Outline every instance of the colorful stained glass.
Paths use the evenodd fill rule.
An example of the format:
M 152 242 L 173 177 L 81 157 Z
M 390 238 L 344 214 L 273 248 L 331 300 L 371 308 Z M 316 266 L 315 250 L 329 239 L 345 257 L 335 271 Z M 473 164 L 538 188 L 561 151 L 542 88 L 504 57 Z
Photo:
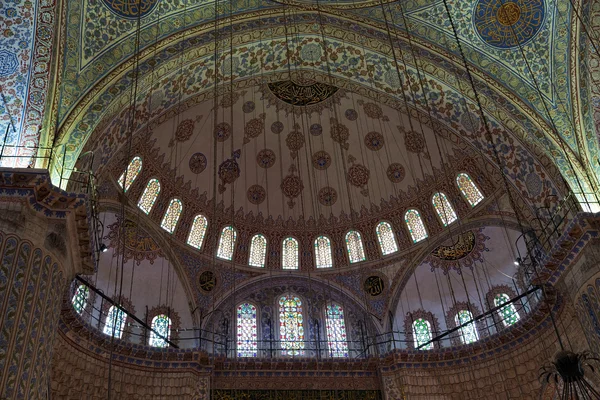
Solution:
M 265 263 L 267 246 L 267 240 L 262 234 L 258 234 L 252 237 L 251 242 L 249 260 L 249 265 L 256 267 L 264 267 Z
M 320 236 L 316 238 L 314 244 L 315 248 L 315 252 L 316 264 L 317 268 L 329 268 L 333 266 L 332 257 L 331 247 L 331 243 L 329 238 L 325 236 Z
M 343 310 L 341 306 L 334 303 L 326 305 L 326 327 L 329 353 L 330 357 L 348 357 L 348 348 L 346 330 Z
M 207 218 L 202 215 L 197 215 L 194 219 L 188 236 L 187 243 L 191 246 L 195 248 L 200 249 L 202 245 L 205 236 L 208 223 Z
M 357 231 L 349 231 L 346 235 L 345 239 L 350 263 L 354 263 L 366 260 L 363 245 L 360 233 Z
M 279 300 L 279 314 L 280 340 L 282 351 L 282 355 L 299 355 L 303 354 L 304 344 L 304 334 L 302 308 L 302 302 L 298 297 L 291 295 L 284 295 Z
M 217 253 L 217 257 L 227 260 L 231 260 L 233 256 L 235 243 L 237 235 L 236 230 L 231 226 L 226 226 L 222 231 L 220 239 Z
M 150 333 L 149 345 L 155 347 L 167 347 L 169 342 L 165 341 L 170 339 L 171 327 L 171 320 L 165 315 L 157 315 L 152 319 L 151 326 L 153 330 Z
M 382 221 L 377 225 L 376 230 L 377 235 L 380 247 L 383 255 L 387 255 L 396 252 L 398 248 L 394 233 L 392 227 L 388 222 Z
M 420 215 L 418 211 L 414 209 L 409 209 L 405 214 L 405 220 L 414 243 L 416 243 L 427 238 L 428 235 Z
M 79 285 L 72 299 L 72 303 L 74 308 L 78 314 L 82 313 L 86 305 L 89 294 L 89 288 L 84 285 Z
M 482 193 L 476 185 L 468 174 L 464 173 L 459 173 L 456 178 L 457 184 L 461 192 L 470 205 L 473 207 L 475 206 L 485 198 Z
M 160 192 L 160 182 L 156 179 L 149 180 L 143 193 L 138 202 L 138 206 L 141 210 L 147 214 L 149 214 Z
M 175 229 L 180 216 L 182 211 L 182 202 L 178 199 L 171 199 L 170 203 L 164 216 L 161 223 L 161 227 L 170 233 L 173 233 Z
M 438 215 L 444 226 L 446 226 L 452 223 L 457 220 L 457 216 L 452 206 L 447 197 L 444 193 L 438 192 L 433 195 L 432 202 L 435 209 Z
M 113 305 L 110 308 L 108 312 L 103 330 L 104 334 L 118 338 L 122 337 L 125 328 L 126 320 L 126 316 L 125 312 L 121 309 Z
M 256 307 L 249 303 L 242 303 L 237 308 L 237 351 L 238 357 L 257 357 L 257 314 Z
M 291 237 L 289 237 L 283 240 L 282 247 L 282 269 L 299 269 L 299 245 L 297 240 Z
M 414 342 L 415 348 L 421 350 L 429 350 L 433 349 L 432 334 L 430 322 L 422 318 L 419 318 L 413 322 L 412 326 L 413 330 Z
M 499 313 L 503 323 L 506 327 L 514 324 L 519 321 L 520 317 L 513 303 L 511 303 L 506 305 L 499 309 Z M 495 296 L 494 301 L 495 308 L 510 301 L 510 297 L 506 294 L 502 293 Z
M 469 344 L 477 341 L 479 338 L 475 323 L 476 322 L 468 322 L 473 320 L 472 314 L 467 310 L 460 310 L 455 316 L 455 322 L 457 326 L 468 323 L 468 324 L 460 328 L 459 329 L 461 340 L 463 344 Z
M 131 160 L 126 169 L 121 175 L 118 180 L 119 185 L 124 188 L 125 193 L 129 189 L 137 177 L 142 168 L 142 160 L 138 155 Z M 126 174 L 128 176 L 125 178 Z

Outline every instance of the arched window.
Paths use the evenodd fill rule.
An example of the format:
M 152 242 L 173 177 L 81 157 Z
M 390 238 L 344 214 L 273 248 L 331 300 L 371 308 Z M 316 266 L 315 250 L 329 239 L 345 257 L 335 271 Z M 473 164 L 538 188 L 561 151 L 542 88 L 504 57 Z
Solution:
M 326 328 L 329 352 L 330 357 L 348 357 L 348 348 L 346 330 L 344 318 L 344 313 L 342 308 L 339 304 L 331 303 L 326 306 Z
M 366 260 L 362 241 L 360 233 L 357 231 L 352 230 L 347 233 L 345 239 L 350 263 L 354 263 Z
M 469 344 L 474 342 L 478 340 L 479 338 L 475 323 L 473 322 L 467 323 L 473 319 L 471 312 L 467 310 L 460 310 L 455 316 L 455 322 L 457 327 L 463 324 L 468 323 L 468 324 L 460 328 L 459 329 L 461 340 L 463 344 Z
M 79 285 L 72 299 L 72 303 L 75 310 L 78 314 L 82 313 L 86 305 L 89 294 L 89 288 L 85 285 L 81 284 L 83 285 Z
M 426 230 L 420 215 L 418 211 L 414 209 L 409 209 L 405 214 L 405 220 L 414 243 L 416 243 L 428 237 Z
M 333 266 L 331 248 L 331 243 L 329 238 L 325 236 L 320 236 L 316 238 L 314 244 L 315 248 L 315 252 L 316 264 L 317 268 L 329 268 Z
M 426 319 L 420 318 L 414 321 L 412 325 L 413 331 L 414 340 L 414 344 L 416 349 L 425 350 L 429 350 L 433 349 L 431 326 L 429 322 Z
M 376 232 L 381 250 L 383 255 L 387 255 L 396 252 L 398 248 L 394 233 L 392 227 L 388 222 L 383 221 L 378 224 L 376 228 Z
M 295 238 L 290 237 L 283 239 L 282 248 L 282 269 L 299 269 L 299 246 L 298 242 Z
M 126 316 L 125 312 L 121 309 L 113 305 L 110 308 L 107 315 L 103 331 L 104 334 L 118 338 L 122 337 L 125 328 L 126 320 Z
M 200 249 L 203 243 L 208 223 L 207 218 L 202 215 L 197 215 L 194 219 L 188 236 L 187 243 L 191 246 L 195 248 Z
M 257 316 L 256 307 L 249 303 L 242 303 L 237 308 L 237 347 L 238 357 L 257 357 Z
M 461 192 L 470 205 L 473 207 L 475 206 L 484 199 L 484 196 L 468 174 L 464 173 L 459 173 L 456 178 L 457 184 Z
M 236 241 L 237 233 L 235 229 L 231 226 L 226 226 L 222 231 L 220 239 L 217 253 L 217 257 L 227 260 L 231 260 L 233 256 L 235 241 Z
M 160 182 L 156 179 L 149 180 L 143 193 L 138 202 L 138 206 L 144 213 L 149 214 L 160 192 Z
M 180 216 L 182 211 L 182 203 L 179 199 L 171 199 L 170 203 L 164 216 L 161 223 L 161 227 L 170 233 L 173 233 L 175 229 Z
M 280 339 L 282 351 L 282 355 L 299 355 L 303 354 L 304 344 L 304 334 L 302 308 L 302 303 L 300 299 L 293 295 L 284 295 L 279 300 L 279 313 Z
M 457 216 L 452 206 L 447 197 L 444 193 L 438 192 L 433 195 L 432 202 L 435 209 L 443 225 L 447 226 L 457 220 Z
M 267 246 L 267 240 L 262 234 L 258 234 L 253 236 L 251 240 L 249 260 L 249 265 L 256 267 L 264 267 L 265 263 L 266 254 Z
M 152 331 L 150 333 L 149 345 L 155 347 L 167 347 L 168 345 L 166 340 L 170 340 L 171 326 L 171 320 L 165 315 L 156 315 L 152 320 L 151 325 Z
M 519 321 L 520 317 L 513 303 L 509 303 L 511 304 L 507 304 L 498 310 L 500 316 L 505 327 L 507 327 L 514 324 Z M 494 302 L 495 308 L 510 301 L 510 298 L 507 294 L 501 293 L 494 297 Z
M 125 171 L 121 175 L 118 180 L 119 185 L 123 188 L 126 193 L 137 177 L 142 168 L 142 160 L 140 156 L 135 156 L 130 162 Z

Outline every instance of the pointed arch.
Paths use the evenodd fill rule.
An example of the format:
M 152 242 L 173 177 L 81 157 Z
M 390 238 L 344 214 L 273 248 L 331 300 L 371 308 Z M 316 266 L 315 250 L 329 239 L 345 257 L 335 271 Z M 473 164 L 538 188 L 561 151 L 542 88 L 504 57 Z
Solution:
M 348 357 L 348 347 L 346 329 L 343 309 L 339 304 L 333 303 L 326 304 L 326 329 L 329 353 L 329 357 Z
M 421 217 L 420 213 L 415 209 L 408 209 L 405 214 L 405 221 L 414 243 L 416 243 L 427 238 L 428 236 L 426 229 Z
M 509 295 L 505 293 L 498 293 L 494 298 L 494 306 L 498 307 L 504 304 L 506 304 L 497 311 L 505 327 L 507 327 L 514 324 L 520 320 L 520 317 L 513 303 L 508 303 L 510 299 Z
M 412 330 L 414 339 L 414 343 L 415 349 L 430 350 L 434 348 L 432 340 L 432 332 L 431 325 L 429 321 L 423 318 L 418 318 L 413 322 L 412 326 Z
M 299 243 L 294 237 L 288 237 L 283 240 L 282 245 L 282 269 L 299 269 Z
M 304 334 L 303 317 L 302 302 L 299 297 L 290 294 L 279 297 L 279 329 L 280 342 L 282 350 L 282 355 L 302 355 L 304 352 Z
M 332 255 L 331 243 L 330 239 L 326 236 L 320 236 L 315 239 L 314 245 L 315 249 L 316 268 L 329 268 L 333 266 Z
M 130 162 L 127 167 L 122 173 L 118 180 L 119 186 L 124 189 L 125 192 L 127 192 L 139 174 L 142 168 L 142 158 L 136 155 Z
M 217 257 L 223 259 L 227 260 L 231 260 L 233 256 L 235 243 L 237 236 L 237 232 L 233 226 L 227 226 L 222 229 L 221 235 L 219 240 L 219 244 L 217 252 Z
M 169 203 L 167 210 L 164 215 L 161 223 L 161 227 L 169 233 L 173 233 L 176 227 L 182 211 L 183 206 L 181 201 L 177 198 L 173 198 Z
M 474 207 L 481 202 L 484 198 L 483 194 L 467 173 L 458 173 L 456 180 L 457 184 L 463 196 L 470 205 Z
M 249 302 L 245 302 L 238 305 L 237 310 L 236 328 L 237 342 L 237 351 L 238 357 L 257 357 L 257 309 L 255 305 Z
M 170 318 L 163 314 L 159 314 L 161 315 L 157 315 L 152 319 L 151 324 L 152 331 L 150 333 L 149 345 L 153 347 L 167 347 L 168 345 L 167 340 L 170 340 L 171 331 L 171 327 L 172 323 Z
M 145 214 L 149 214 L 153 207 L 160 192 L 161 188 L 160 182 L 155 178 L 149 180 L 138 202 L 138 206 Z
M 260 234 L 257 234 L 252 237 L 251 241 L 249 258 L 248 262 L 250 266 L 263 268 L 265 265 L 267 245 L 267 241 L 264 235 Z
M 75 293 L 72 299 L 72 304 L 75 310 L 78 314 L 82 314 L 87 304 L 88 299 L 89 295 L 89 289 L 86 285 L 81 284 L 77 288 Z
M 432 203 L 435 209 L 440 220 L 444 226 L 447 226 L 454 222 L 458 219 L 454 209 L 451 204 L 444 192 L 438 192 L 433 195 L 432 199 Z
M 208 224 L 207 218 L 201 214 L 197 214 L 194 218 L 187 240 L 187 244 L 199 250 L 202 246 L 203 242 L 206 232 Z
M 346 233 L 345 239 L 350 263 L 354 263 L 364 261 L 366 259 L 363 245 L 361 236 L 359 232 L 354 230 L 352 230 Z
M 398 251 L 398 247 L 394 232 L 391 224 L 385 221 L 380 221 L 376 228 L 376 232 L 382 255 L 388 255 L 394 253 Z
M 118 338 L 121 338 L 125 329 L 126 321 L 127 318 L 125 313 L 122 309 L 112 305 L 109 309 L 105 322 L 103 330 L 104 334 Z

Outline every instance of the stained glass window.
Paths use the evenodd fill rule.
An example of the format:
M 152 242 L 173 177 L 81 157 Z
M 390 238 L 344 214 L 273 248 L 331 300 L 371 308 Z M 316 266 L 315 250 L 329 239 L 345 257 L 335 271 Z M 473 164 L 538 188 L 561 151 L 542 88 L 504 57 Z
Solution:
M 416 243 L 428 237 L 426 230 L 420 215 L 418 211 L 414 209 L 409 209 L 405 214 L 405 220 L 414 243 Z
M 226 226 L 222 231 L 220 239 L 217 253 L 217 257 L 222 259 L 231 260 L 233 256 L 235 241 L 236 241 L 237 233 L 235 229 L 231 226 Z
M 419 318 L 414 321 L 412 325 L 413 331 L 414 340 L 414 344 L 416 349 L 425 350 L 429 350 L 433 349 L 433 342 L 431 342 L 432 338 L 431 326 L 429 322 L 423 318 Z
M 72 303 L 74 308 L 78 314 L 82 313 L 86 305 L 89 294 L 89 288 L 84 285 L 79 285 L 72 299 Z
M 238 357 L 257 357 L 257 324 L 256 320 L 257 316 L 256 307 L 249 303 L 242 303 L 237 308 L 237 347 Z
M 472 314 L 467 310 L 460 310 L 455 316 L 455 322 L 457 326 L 468 323 L 468 324 L 459 329 L 461 340 L 463 344 L 469 344 L 474 342 L 478 340 L 479 338 L 475 323 L 475 322 L 467 323 L 473 320 Z
M 346 235 L 345 239 L 349 258 L 350 262 L 354 263 L 366 260 L 362 241 L 360 233 L 357 231 L 349 231 Z
M 152 320 L 151 325 L 152 330 L 150 333 L 149 345 L 155 347 L 167 347 L 168 345 L 167 341 L 162 338 L 170 339 L 171 327 L 171 320 L 165 315 L 156 315 Z
M 484 199 L 484 196 L 468 174 L 464 173 L 459 173 L 456 179 L 458 187 L 463 195 L 472 207 L 476 206 L 480 202 Z
M 325 236 L 320 236 L 315 240 L 314 247 L 315 245 L 315 250 L 316 264 L 317 268 L 328 268 L 333 266 L 331 248 L 331 243 L 329 238 Z
M 446 226 L 452 223 L 457 220 L 457 216 L 452 206 L 447 197 L 444 193 L 436 193 L 433 195 L 432 202 L 434 207 L 438 215 L 444 226 Z
M 121 175 L 118 180 L 119 185 L 124 188 L 125 193 L 129 189 L 137 177 L 142 168 L 142 159 L 136 155 L 130 162 L 127 168 Z M 127 177 L 124 176 L 127 174 Z
M 258 234 L 252 237 L 251 242 L 249 260 L 249 265 L 256 267 L 264 267 L 265 263 L 266 254 L 267 246 L 267 240 L 262 234 Z
M 140 198 L 138 202 L 138 207 L 147 214 L 149 214 L 160 192 L 160 182 L 156 179 L 151 179 L 147 184 L 145 189 Z
M 299 245 L 297 240 L 291 237 L 287 237 L 289 238 L 284 239 L 282 245 L 282 269 L 299 269 Z
M 509 326 L 514 324 L 519 321 L 520 317 L 513 303 L 511 303 L 506 305 L 499 309 L 499 313 L 502 319 L 504 326 Z M 510 301 L 510 297 L 506 294 L 502 293 L 495 296 L 494 301 L 495 308 Z
M 326 327 L 329 353 L 330 357 L 348 357 L 348 348 L 346 330 L 344 318 L 344 313 L 342 307 L 337 304 L 333 303 L 326 306 Z
M 182 211 L 182 202 L 178 199 L 171 199 L 170 203 L 164 216 L 161 223 L 161 227 L 170 233 L 173 233 L 175 229 L 180 216 Z
M 383 255 L 387 255 L 396 252 L 398 248 L 394 233 L 392 227 L 388 222 L 382 221 L 377 226 L 376 231 L 381 250 Z
M 302 303 L 300 299 L 293 295 L 284 295 L 279 300 L 279 315 L 280 339 L 282 351 L 282 355 L 299 355 L 303 354 L 304 344 L 304 334 L 302 308 Z
M 107 315 L 103 331 L 104 334 L 118 338 L 121 338 L 125 327 L 126 320 L 126 316 L 125 312 L 121 309 L 113 305 L 110 308 Z
M 191 246 L 200 249 L 202 245 L 205 235 L 208 223 L 207 218 L 202 215 L 197 215 L 194 219 L 188 236 L 187 243 Z

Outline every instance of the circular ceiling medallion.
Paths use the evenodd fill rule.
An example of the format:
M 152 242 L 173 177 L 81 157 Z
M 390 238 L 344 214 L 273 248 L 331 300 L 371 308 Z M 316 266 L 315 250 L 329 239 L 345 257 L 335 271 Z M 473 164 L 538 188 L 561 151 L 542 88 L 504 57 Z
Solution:
M 388 167 L 386 172 L 388 177 L 388 179 L 394 183 L 398 183 L 402 181 L 403 180 L 405 176 L 405 172 L 404 168 L 401 164 L 397 163 L 393 163 L 388 166 Z
M 253 185 L 248 189 L 247 194 L 247 198 L 251 203 L 256 205 L 260 204 L 265 200 L 266 196 L 266 191 L 262 186 L 258 185 Z
M 354 121 L 358 118 L 358 114 L 356 110 L 352 109 L 347 109 L 345 112 L 345 116 L 348 120 L 353 121 Z
M 178 126 L 175 135 L 175 139 L 174 137 L 175 142 L 183 142 L 188 140 L 192 136 L 195 125 L 194 120 L 190 119 L 184 119 Z M 172 139 L 168 146 L 172 147 L 173 143 Z
M 138 2 L 137 1 L 123 0 L 103 0 L 104 4 L 113 12 L 118 15 L 124 18 L 136 18 L 140 17 L 142 18 L 152 12 L 158 1 L 156 0 L 142 0 Z M 137 7 L 140 5 L 141 9 Z
M 318 136 L 322 134 L 322 130 L 323 130 L 322 126 L 319 124 L 315 123 L 310 126 L 310 134 L 314 136 Z
M 285 196 L 291 199 L 295 198 L 300 195 L 303 189 L 303 183 L 299 176 L 293 175 L 287 175 L 283 180 L 280 185 L 281 189 Z
M 322 55 L 323 51 L 322 45 L 315 43 L 308 43 L 303 46 L 300 51 L 300 55 L 303 61 L 308 62 L 315 62 L 320 60 Z
M 407 151 L 414 153 L 420 153 L 424 151 L 425 147 L 425 141 L 422 135 L 415 131 L 411 130 L 405 132 L 404 142 L 406 147 Z
M 258 165 L 263 168 L 269 168 L 273 166 L 276 160 L 276 156 L 274 152 L 272 150 L 268 149 L 262 149 L 257 155 L 256 160 Z
M 231 134 L 231 127 L 228 123 L 224 122 L 221 122 L 215 126 L 214 134 L 217 141 L 219 142 L 223 142 L 227 140 L 230 136 Z
M 199 174 L 204 171 L 207 165 L 207 161 L 206 156 L 202 153 L 194 153 L 190 158 L 189 163 L 189 167 L 191 171 L 195 174 Z
M 381 149 L 384 145 L 384 138 L 382 134 L 374 131 L 367 134 L 364 139 L 364 142 L 367 147 L 368 148 L 373 151 L 377 151 Z
M 252 101 L 248 101 L 243 104 L 242 109 L 244 113 L 251 113 L 255 108 L 255 103 Z
M 328 168 L 331 164 L 331 156 L 325 151 L 319 151 L 315 153 L 314 153 L 312 157 L 312 161 L 313 165 L 314 168 L 320 170 L 324 170 Z
M 336 190 L 331 187 L 325 187 L 321 189 L 320 189 L 318 194 L 318 198 L 320 203 L 325 206 L 331 206 L 335 204 L 337 200 L 337 194 Z
M 363 108 L 365 113 L 369 118 L 376 119 L 380 119 L 384 117 L 383 111 L 380 106 L 374 103 L 368 102 L 363 104 Z
M 200 289 L 206 292 L 210 292 L 216 287 L 217 283 L 217 277 L 214 272 L 210 270 L 206 270 L 201 273 L 198 278 L 198 285 Z
M 353 164 L 348 170 L 348 181 L 354 186 L 360 187 L 364 186 L 368 183 L 370 172 L 368 168 L 361 164 Z
M 272 133 L 276 134 L 280 134 L 283 131 L 284 127 L 283 123 L 280 121 L 276 121 L 272 123 L 271 128 Z
M 491 46 L 504 49 L 522 45 L 534 38 L 540 30 L 544 21 L 545 13 L 544 0 L 514 0 L 510 1 L 502 0 L 479 0 L 474 9 L 473 21 L 476 31 L 482 40 Z

